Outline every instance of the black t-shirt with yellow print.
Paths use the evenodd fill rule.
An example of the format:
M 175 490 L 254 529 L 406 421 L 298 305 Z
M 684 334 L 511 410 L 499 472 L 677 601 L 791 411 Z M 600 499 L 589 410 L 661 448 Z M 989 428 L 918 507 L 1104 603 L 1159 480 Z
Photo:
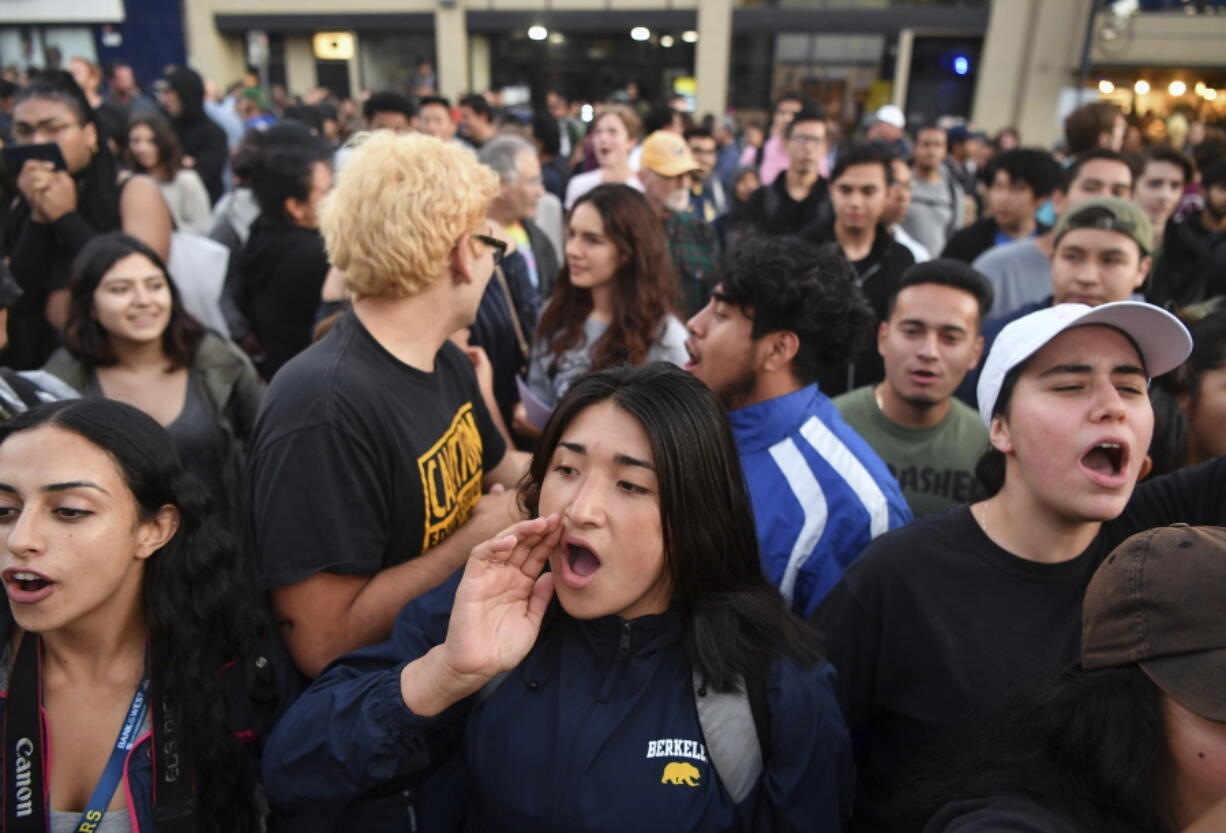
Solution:
M 462 351 L 448 341 L 436 356 L 434 372 L 426 373 L 396 360 L 348 311 L 323 340 L 306 350 L 278 371 L 266 395 L 251 439 L 249 470 L 252 529 L 258 580 L 264 589 L 295 584 L 321 571 L 366 576 L 406 561 L 437 545 L 466 520 L 480 497 L 483 474 L 497 465 L 506 450 L 481 398 L 472 366 Z

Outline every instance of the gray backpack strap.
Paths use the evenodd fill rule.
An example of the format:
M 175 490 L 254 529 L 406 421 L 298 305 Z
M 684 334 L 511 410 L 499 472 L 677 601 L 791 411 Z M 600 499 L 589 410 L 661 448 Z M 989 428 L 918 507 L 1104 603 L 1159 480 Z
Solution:
M 764 771 L 762 751 L 753 712 L 743 679 L 739 681 L 737 690 L 732 692 L 719 692 L 709 689 L 696 671 L 692 676 L 696 708 L 710 763 L 734 802 L 739 804 L 751 791 Z

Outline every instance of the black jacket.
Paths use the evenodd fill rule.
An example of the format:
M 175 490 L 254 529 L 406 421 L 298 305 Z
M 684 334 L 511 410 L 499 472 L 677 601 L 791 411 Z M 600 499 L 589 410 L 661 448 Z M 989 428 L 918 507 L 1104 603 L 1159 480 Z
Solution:
M 992 217 L 987 216 L 956 232 L 949 238 L 940 256 L 957 260 L 971 264 L 980 254 L 996 245 L 996 236 L 1000 228 Z
M 199 174 L 208 191 L 211 202 L 216 203 L 224 191 L 223 175 L 228 153 L 227 137 L 223 129 L 207 117 L 203 109 L 204 89 L 202 80 L 197 73 L 187 67 L 177 67 L 166 73 L 165 80 L 178 95 L 182 105 L 181 114 L 170 118 L 186 156 L 193 157 L 195 171 Z
M 1172 220 L 1166 227 L 1161 250 L 1152 269 L 1152 277 L 1148 300 L 1155 304 L 1175 310 L 1226 293 L 1226 275 L 1221 271 L 1226 265 L 1226 233 L 1214 233 L 1205 228 L 1197 214 L 1178 222 Z
M 781 172 L 771 184 L 759 187 L 750 196 L 747 202 L 747 213 L 756 231 L 772 234 L 795 234 L 815 224 L 824 224 L 831 220 L 828 182 L 822 177 L 816 181 L 805 199 L 798 202 L 791 197 L 786 188 L 786 172 Z
M 242 255 L 239 291 L 239 304 L 263 350 L 263 357 L 256 362 L 264 378 L 270 379 L 279 368 L 310 344 L 316 312 L 320 305 L 322 285 L 330 268 L 322 237 L 317 230 L 298 227 L 261 216 L 252 226 L 251 234 Z

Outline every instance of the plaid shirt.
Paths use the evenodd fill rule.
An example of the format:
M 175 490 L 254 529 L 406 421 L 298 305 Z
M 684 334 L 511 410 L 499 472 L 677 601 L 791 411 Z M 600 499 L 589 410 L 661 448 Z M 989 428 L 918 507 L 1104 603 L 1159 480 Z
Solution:
M 720 253 L 718 238 L 712 228 L 704 220 L 689 212 L 673 212 L 666 222 L 665 229 L 671 256 L 680 281 L 684 306 L 687 316 L 695 313 L 705 305 L 717 281 Z

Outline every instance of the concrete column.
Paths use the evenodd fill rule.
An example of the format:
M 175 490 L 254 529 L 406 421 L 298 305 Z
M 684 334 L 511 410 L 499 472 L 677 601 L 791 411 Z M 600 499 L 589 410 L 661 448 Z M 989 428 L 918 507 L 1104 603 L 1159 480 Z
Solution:
M 697 45 L 695 74 L 697 89 L 696 114 L 699 118 L 708 113 L 718 117 L 723 115 L 727 108 L 728 94 L 728 78 L 731 66 L 732 0 L 703 0 L 698 6 L 697 23 L 699 38 Z
M 208 0 L 184 4 L 184 23 L 186 31 L 187 60 L 189 65 L 200 73 L 204 78 L 215 81 L 222 87 L 241 77 L 245 68 L 244 42 L 240 35 L 224 36 L 215 28 L 213 20 L 214 9 Z
M 914 29 L 907 28 L 900 30 L 897 42 L 891 102 L 905 112 L 910 73 L 913 53 Z
M 453 7 L 436 6 L 435 11 L 435 45 L 439 93 L 454 102 L 470 91 L 468 34 L 466 24 L 465 0 L 457 0 Z
M 469 42 L 469 75 L 472 92 L 483 92 L 489 90 L 491 86 L 491 67 L 490 46 L 488 37 L 480 35 L 471 38 Z
M 352 58 L 347 61 L 348 78 L 350 86 L 351 96 L 356 98 L 363 89 L 362 85 L 365 79 L 362 76 L 360 59 L 361 51 L 360 38 L 358 32 L 353 32 L 354 48 L 354 53 Z
M 990 133 L 1009 125 L 1018 127 L 1024 144 L 1034 146 L 1048 146 L 1062 134 L 1058 109 L 1061 91 L 1077 82 L 1083 39 L 1092 0 L 995 0 L 992 5 L 987 34 L 981 56 L 972 120 L 982 129 Z
M 318 85 L 312 36 L 295 36 L 285 37 L 285 62 L 287 87 L 291 93 L 304 94 Z

